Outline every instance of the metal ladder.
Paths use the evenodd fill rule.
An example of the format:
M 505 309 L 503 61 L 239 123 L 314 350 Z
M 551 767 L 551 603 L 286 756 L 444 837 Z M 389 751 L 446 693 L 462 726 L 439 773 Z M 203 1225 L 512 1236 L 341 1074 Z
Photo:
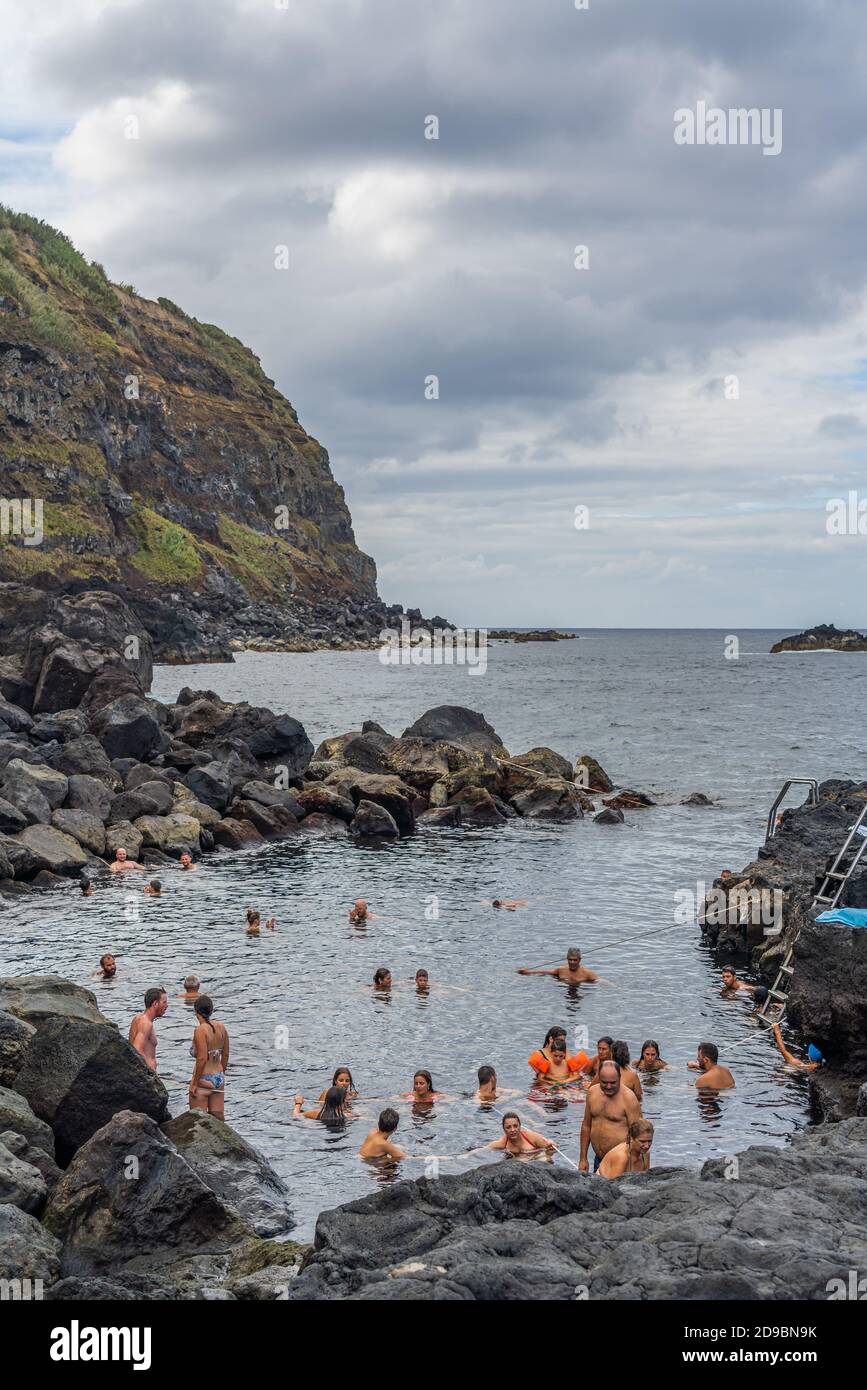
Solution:
M 836 907 L 850 878 L 867 850 L 867 800 L 828 871 L 825 872 L 819 891 L 812 900 L 811 911 L 818 909 L 831 910 Z M 790 944 L 768 996 L 757 1012 L 758 1017 L 763 1023 L 780 1022 L 785 1011 L 793 969 L 792 962 L 797 935 Z M 768 1012 L 775 1003 L 780 1006 L 773 1019 L 768 1017 Z M 781 798 L 779 797 L 771 813 L 772 818 Z M 786 783 L 783 795 L 790 784 Z

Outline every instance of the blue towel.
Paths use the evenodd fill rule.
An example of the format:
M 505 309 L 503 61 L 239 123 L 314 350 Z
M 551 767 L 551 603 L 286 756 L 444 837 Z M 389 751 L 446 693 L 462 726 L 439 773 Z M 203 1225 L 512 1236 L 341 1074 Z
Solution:
M 835 922 L 854 927 L 867 927 L 867 909 L 853 908 L 837 908 L 821 913 L 815 920 L 820 923 Z

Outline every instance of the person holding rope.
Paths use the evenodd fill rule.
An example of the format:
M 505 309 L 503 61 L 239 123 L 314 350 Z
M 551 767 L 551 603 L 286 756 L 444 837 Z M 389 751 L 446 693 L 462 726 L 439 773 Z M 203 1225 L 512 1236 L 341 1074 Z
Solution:
M 654 1127 L 651 1121 L 641 1118 L 630 1124 L 626 1141 L 609 1150 L 599 1165 L 597 1172 L 599 1176 L 610 1179 L 632 1172 L 641 1172 L 648 1171 L 650 1167 L 650 1152 L 654 1135 Z
M 543 975 L 553 977 L 565 984 L 574 985 L 597 982 L 599 977 L 592 971 L 581 965 L 581 953 L 578 948 L 570 947 L 567 951 L 565 964 L 558 965 L 553 968 L 519 968 L 516 972 L 522 975 Z
M 552 1154 L 556 1146 L 542 1135 L 534 1131 L 522 1128 L 520 1118 L 515 1112 L 506 1112 L 502 1120 L 503 1135 L 484 1147 L 493 1150 L 503 1150 L 509 1157 L 519 1157 L 540 1152 Z

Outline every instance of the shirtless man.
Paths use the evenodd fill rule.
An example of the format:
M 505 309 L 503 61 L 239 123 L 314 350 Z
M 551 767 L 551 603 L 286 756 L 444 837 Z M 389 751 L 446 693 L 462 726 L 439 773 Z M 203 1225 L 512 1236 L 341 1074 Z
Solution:
M 360 925 L 372 920 L 379 920 L 379 916 L 370 912 L 366 901 L 362 899 L 358 899 L 350 910 L 348 915 L 350 922 L 356 925 Z
M 503 900 L 499 898 L 494 900 L 487 900 L 493 908 L 514 911 L 516 908 L 528 905 L 529 900 L 521 899 Z
M 484 1147 L 493 1150 L 503 1150 L 512 1157 L 543 1151 L 553 1153 L 555 1145 L 540 1134 L 528 1129 L 522 1128 L 520 1118 L 515 1112 L 508 1112 L 503 1116 L 502 1125 L 504 1133 L 501 1137 Z
M 154 1027 L 155 1020 L 165 1014 L 168 1007 L 168 994 L 163 988 L 151 988 L 144 995 L 145 1010 L 134 1017 L 129 1028 L 128 1039 L 133 1048 L 140 1054 L 151 1069 L 156 1071 L 156 1059 L 157 1039 Z
M 581 952 L 576 948 L 568 948 L 567 953 L 566 963 L 551 969 L 541 969 L 521 968 L 516 972 L 522 975 L 542 975 L 551 976 L 564 983 L 575 985 L 585 983 L 596 982 L 599 978 L 593 971 L 581 966 Z
M 125 848 L 119 847 L 116 851 L 116 856 L 114 861 L 109 867 L 109 872 L 116 873 L 128 870 L 143 870 L 145 866 L 138 862 L 129 859 L 128 854 Z
M 359 1150 L 359 1156 L 368 1159 L 379 1159 L 383 1158 L 402 1159 L 407 1155 L 390 1140 L 399 1123 L 399 1115 L 393 1108 L 386 1108 L 380 1114 L 377 1128 L 368 1133 Z
M 185 871 L 197 871 L 197 866 L 192 860 L 190 853 L 185 851 L 180 857 L 179 864 L 181 869 Z
M 110 979 L 115 977 L 117 969 L 115 957 L 111 953 L 107 953 L 100 957 L 99 965 L 99 969 L 93 973 L 93 978 Z
M 805 1062 L 795 1057 L 785 1046 L 782 1039 L 780 1024 L 776 1022 L 772 1026 L 771 1030 L 777 1047 L 786 1063 L 799 1069 L 812 1072 L 824 1064 L 824 1059 L 820 1050 L 812 1042 L 808 1046 L 808 1053 L 809 1061 Z
M 193 975 L 189 975 L 183 980 L 184 993 L 178 996 L 183 1002 L 194 1002 L 199 997 L 201 986 L 201 982 L 197 976 Z
M 602 1061 L 599 1070 L 599 1084 L 590 1088 L 587 1093 L 584 1120 L 581 1127 L 579 1167 L 580 1171 L 588 1171 L 588 1149 L 591 1143 L 595 1154 L 594 1171 L 598 1170 L 601 1162 L 609 1151 L 628 1139 L 629 1125 L 641 1117 L 639 1103 L 632 1091 L 621 1085 L 621 1069 L 613 1059 Z
M 498 1100 L 497 1077 L 495 1069 L 489 1065 L 482 1065 L 478 1070 L 478 1089 L 475 1096 L 476 1100 L 482 1103 L 494 1103 Z
M 713 1042 L 703 1042 L 698 1045 L 697 1061 L 686 1063 L 689 1069 L 702 1071 L 701 1075 L 694 1085 L 698 1088 L 719 1090 L 735 1087 L 735 1081 L 729 1069 L 718 1064 L 719 1050 Z
M 599 1177 L 614 1178 L 629 1172 L 642 1172 L 650 1169 L 650 1154 L 654 1133 L 654 1126 L 649 1120 L 641 1118 L 630 1124 L 626 1141 L 610 1149 L 597 1170 Z
M 723 986 L 720 992 L 722 997 L 733 998 L 740 992 L 752 993 L 755 988 L 737 979 L 735 968 L 730 965 L 725 965 L 722 971 L 722 982 Z

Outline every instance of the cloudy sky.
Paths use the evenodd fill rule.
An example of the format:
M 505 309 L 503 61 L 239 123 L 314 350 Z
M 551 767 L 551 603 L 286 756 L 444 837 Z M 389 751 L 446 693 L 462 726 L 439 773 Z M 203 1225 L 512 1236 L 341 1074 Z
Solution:
M 855 491 L 867 514 L 867 255 L 867 11 L 862 0 L 732 0 L 720 6 L 688 0 L 484 0 L 66 0 L 50 7 L 0 0 L 2 47 L 1 201 L 57 224 L 86 254 L 151 298 L 163 294 L 246 341 L 328 451 L 349 499 L 359 543 L 378 560 L 382 596 L 472 625 L 802 627 L 823 620 L 864 627 L 867 534 L 828 535 L 827 503 Z M 759 144 L 676 144 L 674 112 L 699 104 L 781 111 L 782 152 L 767 156 Z M 289 270 L 275 269 L 275 247 L 287 246 Z M 439 378 L 439 399 L 425 398 L 429 377 Z

